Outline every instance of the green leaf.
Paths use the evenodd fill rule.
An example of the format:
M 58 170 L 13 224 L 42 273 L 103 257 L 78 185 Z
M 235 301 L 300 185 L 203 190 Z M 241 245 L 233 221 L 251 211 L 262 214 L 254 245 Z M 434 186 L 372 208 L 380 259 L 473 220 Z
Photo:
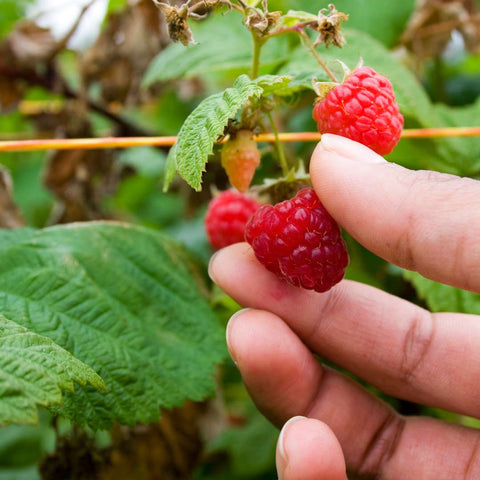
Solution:
M 235 11 L 227 15 L 213 15 L 207 20 L 192 24 L 192 30 L 198 45 L 191 45 L 187 48 L 179 44 L 171 44 L 155 57 L 148 68 L 143 79 L 143 86 L 147 87 L 158 81 L 164 82 L 176 78 L 189 78 L 213 72 L 223 72 L 235 74 L 247 73 L 251 70 L 253 48 L 251 35 L 243 25 L 241 17 Z M 282 36 L 271 40 L 262 48 L 261 61 L 261 73 L 270 73 L 273 67 L 280 65 L 288 56 L 288 39 Z
M 244 74 L 237 79 L 232 87 L 211 96 L 202 101 L 186 120 L 179 133 L 175 149 L 171 155 L 174 156 L 178 172 L 196 191 L 201 190 L 201 179 L 208 157 L 212 153 L 214 143 L 223 132 L 230 119 L 234 118 L 237 112 L 253 97 L 259 97 L 264 90 Z M 172 160 L 168 159 L 169 164 L 171 169 Z
M 416 290 L 420 298 L 426 302 L 430 310 L 437 312 L 441 311 L 465 313 L 472 314 L 480 314 L 480 295 L 436 282 L 425 278 L 416 272 L 404 271 L 404 277 L 412 283 Z
M 62 390 L 74 391 L 74 382 L 83 385 L 90 383 L 94 388 L 106 389 L 104 382 L 91 368 L 74 357 L 67 351 L 56 344 L 49 338 L 35 333 L 0 315 L 0 347 L 2 354 L 0 358 L 0 425 L 15 423 L 33 424 L 38 422 L 38 413 L 37 408 L 41 406 L 48 407 L 62 403 Z
M 170 149 L 167 158 L 164 179 L 163 190 L 165 193 L 168 189 L 172 181 L 177 170 L 176 156 L 177 142 Z
M 231 469 L 234 474 L 247 478 L 251 478 L 256 475 L 263 474 L 269 471 L 274 463 L 276 445 L 278 438 L 279 431 L 267 420 L 255 408 L 250 408 L 248 420 L 246 426 L 231 427 L 226 430 L 209 445 L 208 449 L 213 452 L 222 451 L 227 451 L 231 459 L 232 465 Z
M 299 91 L 304 89 L 304 87 L 298 84 L 291 85 L 292 78 L 291 76 L 279 75 L 264 75 L 255 79 L 255 83 L 260 86 L 263 90 L 263 96 L 273 95 L 282 96 L 291 96 Z
M 278 23 L 278 27 L 291 27 L 298 24 L 302 22 L 311 21 L 315 22 L 318 20 L 318 16 L 304 11 L 290 10 L 285 14 L 281 17 Z
M 28 230 L 0 231 L 0 312 L 33 332 L 50 338 L 57 344 L 94 369 L 104 380 L 107 387 L 106 393 L 96 391 L 90 387 L 79 388 L 73 393 L 66 392 L 60 412 L 81 426 L 86 424 L 93 428 L 108 428 L 114 420 L 124 424 L 149 423 L 159 419 L 160 408 L 179 406 L 188 398 L 196 401 L 214 393 L 214 367 L 225 355 L 223 332 L 200 289 L 194 266 L 184 249 L 167 237 L 155 231 L 127 225 L 96 222 L 53 227 L 40 231 Z
M 460 175 L 477 176 L 480 171 L 480 137 L 452 137 L 437 140 L 437 144 L 443 159 L 450 159 L 450 163 L 454 163 L 456 172 Z M 438 120 L 439 126 L 463 127 L 471 127 L 479 125 L 480 111 L 480 99 L 474 104 L 463 107 L 449 107 L 445 105 L 435 104 L 433 108 L 433 113 Z

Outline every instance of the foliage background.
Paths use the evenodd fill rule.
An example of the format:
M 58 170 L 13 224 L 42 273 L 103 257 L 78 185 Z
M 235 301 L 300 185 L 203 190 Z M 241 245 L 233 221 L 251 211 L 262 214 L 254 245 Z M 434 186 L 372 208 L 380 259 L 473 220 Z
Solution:
M 201 192 L 196 192 L 175 176 L 169 192 L 162 192 L 167 166 L 166 149 L 143 147 L 128 150 L 15 153 L 0 153 L 0 224 L 6 228 L 27 226 L 32 229 L 0 230 L 0 301 L 2 350 L 17 358 L 32 350 L 38 369 L 26 372 L 25 363 L 2 362 L 0 386 L 5 372 L 30 381 L 1 392 L 12 401 L 0 403 L 1 423 L 11 423 L 16 399 L 31 391 L 28 419 L 20 417 L 19 424 L 37 421 L 37 405 L 63 404 L 52 409 L 40 408 L 37 425 L 13 425 L 0 428 L 0 479 L 75 478 L 131 478 L 260 479 L 275 478 L 274 451 L 278 432 L 255 410 L 232 363 L 227 358 L 223 338 L 224 325 L 238 305 L 207 282 L 205 270 L 211 251 L 203 231 L 203 216 L 213 189 L 227 189 L 227 179 L 214 154 L 208 163 Z M 176 135 L 193 109 L 207 96 L 231 87 L 238 76 L 251 72 L 252 42 L 236 11 L 191 24 L 197 44 L 188 48 L 171 42 L 151 0 L 102 2 L 105 13 L 97 39 L 63 45 L 52 54 L 52 38 L 43 32 L 17 28 L 33 6 L 30 0 L 0 0 L 0 140 L 32 138 L 158 135 Z M 434 37 L 415 34 L 425 40 L 413 46 L 405 39 L 408 23 L 418 12 L 415 1 L 387 2 L 380 0 L 338 0 L 335 7 L 351 15 L 344 32 L 348 43 L 342 50 L 318 48 L 327 62 L 339 58 L 353 68 L 359 59 L 391 78 L 407 127 L 476 126 L 480 117 L 480 57 L 477 43 L 463 35 L 461 24 Z M 374 285 L 437 311 L 480 313 L 479 296 L 432 282 L 380 260 L 347 236 L 352 261 L 346 277 Z M 294 35 L 271 40 L 261 53 L 261 74 L 292 75 L 292 87 L 277 105 L 275 116 L 281 131 L 313 131 L 311 78 L 323 76 L 316 63 Z M 480 167 L 479 139 L 403 139 L 387 159 L 415 169 L 424 168 L 478 178 Z M 377 392 L 404 414 L 429 415 L 477 427 L 477 420 L 393 399 Z M 270 0 L 270 10 L 304 10 L 315 14 L 326 2 L 306 0 Z M 253 182 L 280 175 L 272 146 L 262 144 L 263 161 Z M 296 142 L 285 147 L 289 160 L 307 162 L 314 145 Z M 62 359 L 56 372 L 42 354 L 47 344 Z M 480 2 L 466 1 L 457 3 L 475 17 Z M 36 18 L 48 28 L 48 14 Z M 433 16 L 432 24 L 441 25 L 445 18 Z M 111 388 L 102 394 L 102 378 Z M 105 219 L 123 222 L 115 225 L 100 222 Z M 84 228 L 70 224 L 88 221 Z M 12 337 L 24 343 L 15 346 Z

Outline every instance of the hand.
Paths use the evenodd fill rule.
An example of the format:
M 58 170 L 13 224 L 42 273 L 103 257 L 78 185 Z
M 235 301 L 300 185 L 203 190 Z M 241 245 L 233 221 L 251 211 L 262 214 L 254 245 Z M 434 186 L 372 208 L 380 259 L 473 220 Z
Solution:
M 424 417 L 402 417 L 368 391 L 338 372 L 321 365 L 314 353 L 346 369 L 392 396 L 480 418 L 480 317 L 451 313 L 431 313 L 406 301 L 369 286 L 345 280 L 323 295 L 285 284 L 259 264 L 248 244 L 240 243 L 219 251 L 211 260 L 210 276 L 223 290 L 249 309 L 241 311 L 230 320 L 227 331 L 227 341 L 231 355 L 237 364 L 247 388 L 259 409 L 277 426 L 283 426 L 277 447 L 277 470 L 282 480 L 345 480 L 347 471 L 354 477 L 399 480 L 480 479 L 480 433 L 474 430 Z M 365 247 L 385 259 L 402 267 L 420 272 L 424 277 L 480 293 L 480 185 L 478 181 L 425 171 L 414 172 L 387 162 L 364 146 L 334 135 L 325 135 L 312 156 L 311 177 L 314 188 L 327 209 L 338 222 Z

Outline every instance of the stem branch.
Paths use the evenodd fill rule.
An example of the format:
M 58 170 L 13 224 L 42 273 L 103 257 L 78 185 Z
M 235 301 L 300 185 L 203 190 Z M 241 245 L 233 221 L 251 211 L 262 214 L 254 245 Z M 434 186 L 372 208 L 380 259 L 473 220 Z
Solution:
M 302 29 L 296 29 L 297 33 L 299 34 L 303 41 L 306 46 L 319 64 L 324 70 L 333 82 L 338 83 L 337 79 L 333 73 L 320 56 L 316 50 L 314 46 L 307 33 Z
M 286 177 L 289 173 L 289 169 L 285 155 L 284 149 L 279 137 L 278 131 L 270 111 L 267 115 L 270 122 L 273 134 L 274 134 L 275 142 L 276 147 L 279 161 L 281 166 L 283 175 Z
M 254 79 L 259 76 L 260 58 L 261 50 L 264 43 L 263 39 L 261 39 L 254 33 L 256 32 L 251 31 L 253 43 L 253 54 L 252 63 L 251 78 Z

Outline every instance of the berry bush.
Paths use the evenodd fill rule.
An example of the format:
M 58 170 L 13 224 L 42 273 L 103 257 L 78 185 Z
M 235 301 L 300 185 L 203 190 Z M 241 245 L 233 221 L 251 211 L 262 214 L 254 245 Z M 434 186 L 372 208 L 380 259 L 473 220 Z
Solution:
M 390 161 L 415 169 L 428 169 L 476 178 L 480 175 L 480 141 L 476 138 L 402 136 L 402 130 L 478 126 L 480 58 L 476 54 L 480 40 L 461 27 L 478 17 L 478 3 L 458 2 L 458 19 L 446 18 L 440 2 L 338 0 L 335 5 L 313 0 L 92 0 L 55 8 L 41 0 L 1 0 L 0 29 L 0 479 L 275 479 L 274 454 L 278 431 L 255 409 L 227 352 L 224 337 L 226 321 L 241 307 L 207 279 L 207 260 L 216 249 L 247 240 L 261 264 L 284 281 L 320 295 L 345 277 L 369 284 L 432 309 L 480 313 L 479 296 L 428 280 L 381 260 L 358 244 L 327 212 L 311 188 L 307 165 L 315 144 L 309 140 L 312 133 L 335 133 L 366 144 Z M 374 391 L 401 412 L 434 416 L 479 427 L 478 421 L 440 410 L 414 405 Z M 94 139 L 96 148 L 63 149 L 63 139 Z M 110 137 L 129 137 L 133 148 L 103 148 Z M 3 141 L 30 141 L 29 152 L 5 151 Z M 144 139 L 157 136 L 177 138 L 160 145 Z M 56 148 L 43 149 L 41 139 L 56 139 Z M 452 30 L 464 36 L 462 45 L 450 41 Z

